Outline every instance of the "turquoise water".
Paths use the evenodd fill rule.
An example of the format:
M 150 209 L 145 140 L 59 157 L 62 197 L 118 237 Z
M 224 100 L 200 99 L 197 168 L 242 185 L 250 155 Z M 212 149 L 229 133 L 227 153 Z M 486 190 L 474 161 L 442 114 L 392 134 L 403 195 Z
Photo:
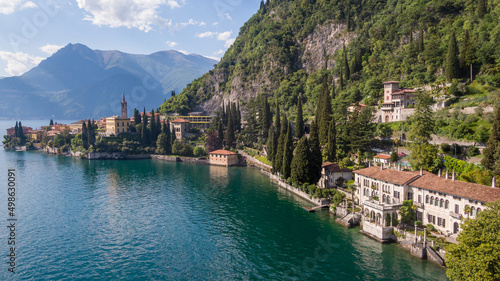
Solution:
M 17 172 L 17 223 L 16 232 L 17 275 L 7 272 L 7 239 L 0 239 L 0 280 L 275 280 L 446 280 L 445 270 L 429 262 L 422 262 L 394 245 L 382 245 L 360 234 L 357 229 L 346 229 L 336 224 L 333 216 L 326 211 L 308 213 L 300 207 L 311 205 L 280 189 L 255 169 L 202 166 L 184 163 L 170 163 L 152 160 L 128 161 L 89 161 L 35 152 L 6 152 L 0 149 L 0 182 L 3 187 L 0 193 L 0 221 L 7 224 L 6 170 L 13 167 Z M 0 238 L 8 235 L 6 227 L 1 227 Z

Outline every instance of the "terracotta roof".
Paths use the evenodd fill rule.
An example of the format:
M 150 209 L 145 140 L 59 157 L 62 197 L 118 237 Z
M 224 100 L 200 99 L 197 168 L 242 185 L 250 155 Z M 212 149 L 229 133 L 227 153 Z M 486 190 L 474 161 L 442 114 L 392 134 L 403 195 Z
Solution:
M 385 81 L 387 82 L 383 82 L 383 84 L 392 84 L 397 83 L 398 84 L 401 82 L 397 81 Z
M 322 164 L 322 167 L 331 172 L 352 172 L 352 170 L 347 168 L 341 168 L 338 164 L 330 162 L 326 162 Z
M 390 159 L 391 157 L 390 155 L 378 154 L 379 155 L 375 155 L 374 158 L 386 159 Z
M 397 95 L 407 93 L 413 93 L 417 91 L 413 89 L 401 89 L 398 91 L 390 94 L 393 95 Z
M 234 155 L 238 154 L 227 150 L 215 150 L 217 151 L 213 151 L 208 154 L 213 154 L 228 155 Z
M 491 202 L 500 199 L 500 188 L 495 188 L 478 184 L 455 180 L 443 178 L 430 173 L 427 173 L 421 176 L 410 184 L 412 186 L 443 193 L 466 198 L 483 202 Z
M 354 173 L 365 176 L 393 183 L 400 185 L 403 185 L 413 180 L 420 175 L 412 172 L 402 171 L 398 171 L 389 169 L 385 169 L 381 170 L 381 167 L 373 166 L 375 167 L 371 167 L 355 171 Z
M 172 121 L 169 122 L 173 123 L 190 123 L 190 122 L 184 119 L 178 118 L 180 119 L 176 119 Z

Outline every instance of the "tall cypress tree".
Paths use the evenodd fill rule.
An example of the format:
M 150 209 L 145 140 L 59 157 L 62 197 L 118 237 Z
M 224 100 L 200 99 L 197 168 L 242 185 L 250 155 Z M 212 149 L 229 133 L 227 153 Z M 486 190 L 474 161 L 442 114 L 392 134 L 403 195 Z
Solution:
M 82 143 L 84 148 L 87 149 L 89 146 L 89 134 L 88 129 L 86 123 L 87 122 L 83 122 L 82 127 Z
M 348 59 L 347 52 L 345 48 L 345 43 L 343 46 L 344 60 L 343 64 L 344 68 L 344 79 L 346 83 L 350 80 L 350 72 Z
M 96 137 L 95 133 L 95 129 L 93 123 L 89 118 L 87 125 L 88 137 L 88 145 L 90 146 L 95 144 Z
M 287 132 L 284 144 L 283 160 L 282 167 L 282 178 L 287 180 L 290 176 L 291 170 L 291 164 L 293 156 L 293 139 L 292 134 L 291 125 L 289 122 Z
M 230 114 L 228 115 L 228 121 L 226 129 L 225 139 L 226 141 L 226 145 L 230 148 L 234 148 L 235 144 L 234 120 L 232 114 Z M 229 113 L 232 111 L 230 110 L 229 110 Z
M 315 121 L 313 121 L 311 125 L 310 140 L 309 139 L 310 149 L 310 161 L 309 159 L 310 167 L 310 183 L 314 184 L 318 182 L 321 176 L 322 157 L 318 135 L 318 129 Z
M 278 137 L 279 137 L 274 126 L 271 126 L 270 130 L 269 128 L 269 133 L 268 140 L 266 144 L 267 148 L 267 158 L 271 164 L 272 163 L 274 162 L 274 157 L 276 152 Z
M 261 121 L 261 126 L 263 140 L 268 138 L 269 130 L 270 127 L 272 122 L 272 118 L 270 110 L 270 107 L 268 102 L 267 95 L 264 95 L 262 99 L 262 104 L 261 109 L 260 116 L 262 116 Z
M 423 27 L 420 31 L 418 41 L 418 50 L 420 53 L 424 51 L 424 32 Z
M 138 108 L 134 108 L 134 121 L 136 125 L 139 124 L 141 124 L 141 117 L 140 112 L 136 109 Z
M 476 58 L 476 52 L 474 44 L 472 40 L 470 40 L 469 31 L 468 29 L 465 29 L 464 34 L 464 40 L 463 42 L 459 60 L 460 61 L 460 65 L 462 69 L 464 74 L 470 73 L 470 81 L 472 82 L 473 78 L 472 71 L 472 64 L 475 62 Z
M 275 113 L 276 111 L 275 118 L 275 122 L 276 132 L 281 132 L 281 127 L 280 118 L 281 118 L 280 114 L 280 110 L 279 105 L 277 100 L 276 103 L 276 108 Z
M 50 126 L 54 125 L 54 123 L 53 119 L 51 119 L 49 125 Z
M 24 135 L 24 131 L 23 126 L 21 121 L 19 121 L 18 132 L 18 136 L 20 139 L 20 144 L 23 145 L 25 144 L 26 140 L 26 136 Z
M 152 108 L 151 112 L 150 131 L 150 141 L 152 146 L 156 145 L 157 138 L 159 133 L 157 130 L 157 128 L 155 114 L 154 110 Z
M 336 137 L 336 130 L 335 121 L 333 118 L 330 124 L 330 125 L 328 133 L 327 155 L 327 161 L 329 161 L 335 163 L 337 160 L 336 154 L 337 150 Z
M 168 145 L 165 148 L 166 154 L 171 154 L 172 152 L 171 147 L 172 149 L 172 134 L 170 128 L 170 124 L 168 120 L 168 118 L 164 124 L 163 122 L 163 132 L 166 136 Z
M 299 94 L 298 98 L 297 109 L 297 117 L 295 127 L 295 135 L 299 140 L 304 134 L 304 127 L 302 99 L 302 94 Z
M 328 141 L 328 128 L 331 118 L 332 114 L 331 103 L 331 99 L 329 93 L 326 77 L 323 80 L 322 88 L 318 100 L 316 112 L 316 123 L 318 130 L 320 145 L 326 144 Z
M 476 13 L 477 11 L 477 15 L 481 20 L 487 12 L 487 0 L 479 0 L 478 3 Z
M 492 126 L 489 138 L 487 142 L 486 147 L 483 151 L 483 158 L 481 164 L 486 168 L 492 170 L 496 162 L 500 163 L 500 159 L 496 157 L 500 148 L 500 106 L 497 105 L 495 108 L 495 115 Z
M 147 127 L 148 125 L 148 116 L 146 115 L 145 108 L 144 108 L 143 112 L 142 125 L 141 130 L 141 134 L 142 144 L 145 146 L 149 146 L 150 144 L 150 142 L 149 131 Z
M 275 154 L 273 165 L 273 170 L 277 173 L 282 173 L 283 156 L 284 152 L 285 142 L 288 126 L 288 122 L 286 117 L 284 114 L 281 126 L 281 131 L 278 140 L 278 142 Z
M 360 43 L 358 42 L 355 53 L 354 64 L 353 72 L 360 72 L 362 69 L 362 51 Z
M 298 143 L 292 160 L 291 167 L 291 177 L 293 182 L 300 184 L 307 183 L 311 182 L 310 177 L 311 174 L 310 169 L 311 165 L 310 164 L 310 155 L 309 144 L 306 136 L 303 136 Z
M 455 78 L 459 78 L 460 70 L 458 56 L 458 49 L 456 40 L 455 33 L 452 31 L 449 42 L 446 63 L 445 73 L 447 81 L 450 82 Z
M 18 122 L 17 120 L 14 128 L 14 137 L 18 138 L 19 136 L 19 127 Z

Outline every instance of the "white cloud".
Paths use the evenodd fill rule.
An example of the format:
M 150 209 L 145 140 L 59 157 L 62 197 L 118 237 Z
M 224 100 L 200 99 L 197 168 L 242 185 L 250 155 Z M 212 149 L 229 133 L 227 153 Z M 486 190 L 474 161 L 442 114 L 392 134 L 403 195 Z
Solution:
M 218 40 L 223 41 L 227 41 L 230 37 L 232 33 L 232 31 L 225 31 L 227 32 L 219 33 L 218 32 L 217 39 Z
M 232 18 L 230 14 L 228 13 L 224 13 L 224 16 L 227 20 L 232 21 Z
M 236 38 L 234 38 L 226 40 L 225 45 L 224 43 L 224 47 L 228 48 L 234 43 L 235 39 Z
M 176 47 L 174 46 L 178 45 L 178 43 L 173 41 L 166 41 L 167 46 L 172 47 Z
M 216 33 L 218 32 L 213 32 L 207 31 L 209 32 L 205 32 L 200 34 L 195 35 L 196 37 L 201 38 L 208 38 L 213 37 L 218 34 Z
M 205 27 L 206 25 L 207 24 L 203 21 L 202 20 L 199 24 L 200 27 Z
M 189 55 L 190 53 L 184 50 L 179 50 L 177 51 L 185 55 Z
M 60 49 L 64 47 L 65 46 L 54 45 L 48 44 L 44 46 L 39 48 L 42 51 L 48 54 L 49 55 L 51 55 L 58 51 Z
M 214 60 L 219 61 L 222 59 L 220 57 L 208 56 L 206 57 Z
M 26 72 L 37 65 L 45 58 L 32 56 L 28 54 L 20 52 L 15 53 L 11 52 L 0 51 L 0 59 L 7 61 L 7 66 L 5 70 L 9 75 L 13 76 L 17 76 L 22 74 Z
M 219 50 L 213 53 L 213 55 L 219 55 L 224 54 L 225 51 L 221 49 L 219 49 Z
M 16 9 L 16 7 L 24 0 L 0 0 L 0 14 L 9 14 L 13 13 Z
M 211 26 L 216 26 L 220 23 L 217 22 L 215 22 L 211 24 L 213 25 Z
M 22 10 L 32 8 L 39 8 L 37 7 L 39 6 L 34 3 L 30 1 L 27 1 L 27 2 L 23 4 L 20 8 L 20 10 Z
M 148 32 L 156 25 L 162 27 L 172 25 L 172 21 L 159 16 L 157 11 L 160 6 L 167 5 L 172 9 L 180 7 L 179 1 L 171 0 L 129 0 L 125 1 L 121 0 L 76 0 L 80 9 L 84 9 L 87 13 L 84 19 L 90 21 L 94 24 L 100 26 L 108 26 L 114 28 L 119 27 L 136 28 L 142 31 Z

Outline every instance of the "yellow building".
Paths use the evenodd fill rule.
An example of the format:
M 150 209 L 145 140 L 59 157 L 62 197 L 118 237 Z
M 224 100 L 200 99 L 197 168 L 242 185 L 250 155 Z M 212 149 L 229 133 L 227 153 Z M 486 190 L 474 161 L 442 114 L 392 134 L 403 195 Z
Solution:
M 106 118 L 106 135 L 117 135 L 121 133 L 128 133 L 130 132 L 129 128 L 130 122 L 131 124 L 130 118 L 126 117 L 122 117 L 115 116 Z
M 235 153 L 230 151 L 224 150 L 217 150 L 209 153 L 210 156 L 209 161 L 210 165 L 230 166 L 238 164 L 239 160 L 238 154 Z

